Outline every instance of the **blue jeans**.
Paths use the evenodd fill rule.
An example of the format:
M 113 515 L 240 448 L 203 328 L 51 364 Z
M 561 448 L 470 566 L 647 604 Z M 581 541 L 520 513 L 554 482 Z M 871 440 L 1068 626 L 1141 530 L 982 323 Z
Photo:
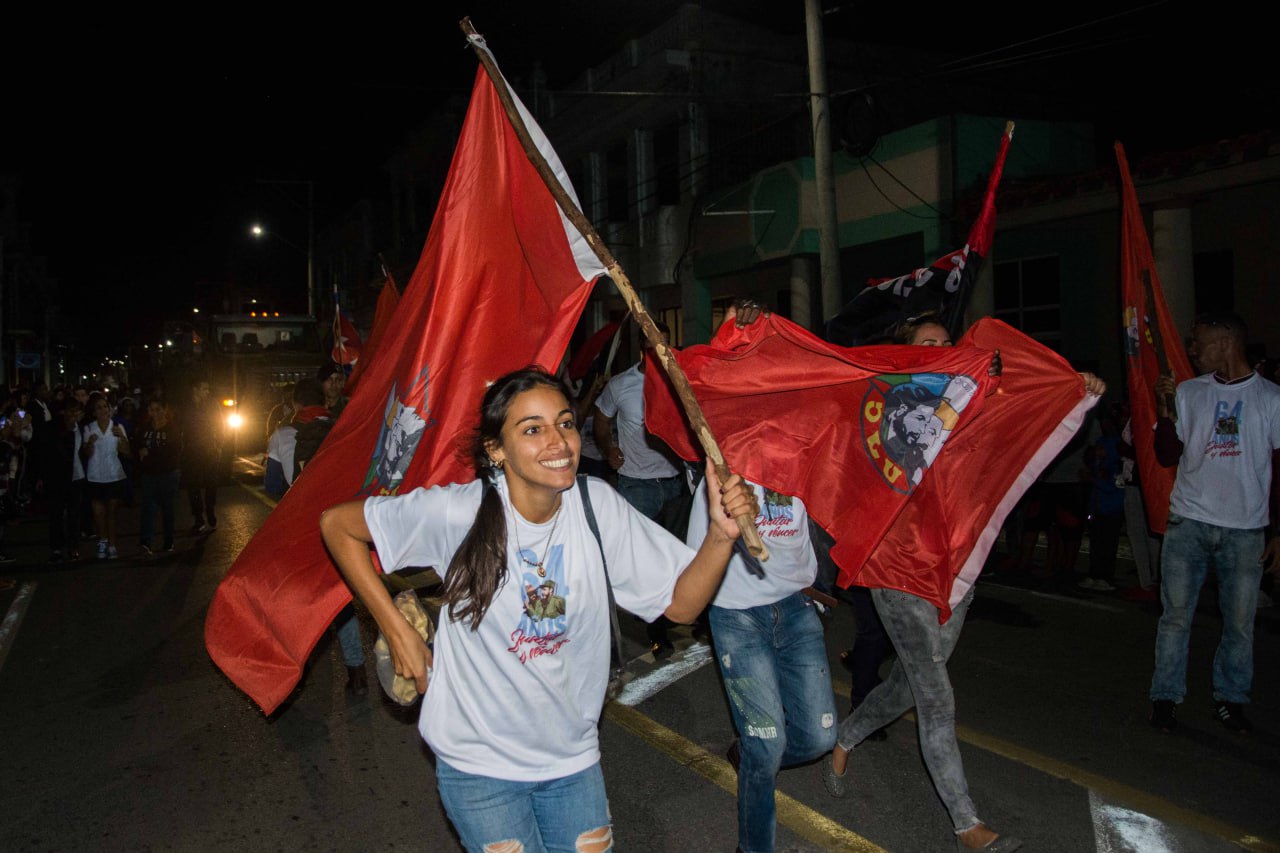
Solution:
M 898 590 L 874 589 L 870 591 L 887 632 L 898 654 L 888 678 L 874 689 L 857 709 L 840 724 L 838 741 L 843 749 L 852 749 L 873 732 L 896 720 L 912 707 L 916 708 L 920 745 L 930 777 L 959 834 L 980 822 L 969 794 L 955 732 L 954 696 L 946 666 L 959 637 L 973 594 L 972 588 L 955 608 L 946 624 L 938 625 L 938 608 L 921 598 Z
M 776 825 L 775 780 L 780 768 L 813 760 L 831 750 L 835 741 L 835 703 L 821 622 L 809 598 L 797 592 L 773 604 L 738 610 L 711 606 L 710 622 L 715 649 L 740 743 L 741 761 L 738 774 L 738 815 L 739 847 L 746 853 L 773 851 Z
M 141 508 L 140 531 L 140 545 L 151 546 L 154 529 L 155 508 L 159 507 L 162 521 L 163 541 L 162 548 L 167 549 L 174 545 L 175 537 L 175 502 L 179 487 L 180 471 L 176 469 L 162 474 L 144 474 L 140 476 Z
M 1170 513 L 1161 557 L 1161 594 L 1163 613 L 1158 625 L 1155 652 L 1155 666 L 1149 698 L 1181 702 L 1186 692 L 1186 669 L 1190 631 L 1200 591 L 1210 567 L 1216 571 L 1223 627 L 1213 666 L 1213 696 L 1219 702 L 1248 703 L 1253 669 L 1253 628 L 1262 568 L 1260 561 L 1264 548 L 1264 529 L 1231 529 L 1189 519 Z
M 362 667 L 365 661 L 359 622 L 354 609 L 354 604 L 350 604 L 339 613 L 334 622 L 345 665 L 349 667 Z
M 515 782 L 461 772 L 437 757 L 437 785 L 444 808 L 469 853 L 484 853 L 486 846 L 513 840 L 523 845 L 522 853 L 564 852 L 575 853 L 579 839 L 585 835 L 584 843 L 597 842 L 595 849 L 601 852 L 612 849 L 612 829 L 602 772 L 599 764 L 563 778 L 538 782 Z
M 617 489 L 625 500 L 648 518 L 655 519 L 664 504 L 680 495 L 682 489 L 687 489 L 684 478 L 680 475 L 664 478 L 640 479 L 619 475 Z

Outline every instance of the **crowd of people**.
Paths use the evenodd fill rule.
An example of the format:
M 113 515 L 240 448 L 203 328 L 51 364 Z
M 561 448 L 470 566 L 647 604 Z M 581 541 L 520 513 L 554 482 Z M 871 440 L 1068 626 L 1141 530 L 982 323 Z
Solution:
M 983 823 L 969 791 L 956 740 L 954 698 L 947 670 L 973 590 L 943 617 L 937 607 L 905 590 L 852 588 L 837 593 L 855 604 L 858 640 L 846 657 L 855 672 L 850 716 L 838 721 L 819 606 L 820 566 L 831 543 L 809 519 L 802 500 L 735 477 L 724 485 L 674 458 L 645 428 L 642 367 L 633 366 L 575 398 L 555 377 L 527 370 L 497 380 L 486 395 L 475 452 L 477 481 L 340 505 L 324 515 L 321 528 L 336 562 L 389 639 L 396 668 L 427 694 L 419 729 L 437 757 L 438 787 L 447 812 L 469 850 L 509 841 L 514 849 L 610 850 L 611 836 L 595 731 L 608 673 L 607 611 L 614 603 L 648 621 L 653 659 L 673 653 L 667 626 L 698 621 L 713 642 L 736 734 L 727 756 L 738 775 L 738 850 L 774 850 L 774 787 L 781 768 L 816 761 L 827 792 L 843 798 L 864 782 L 851 772 L 854 749 L 914 707 L 926 768 L 951 818 L 960 850 L 1013 851 L 1022 842 Z M 1224 629 L 1214 667 L 1214 716 L 1231 732 L 1248 735 L 1252 727 L 1244 714 L 1252 677 L 1252 622 L 1264 568 L 1276 568 L 1274 540 L 1267 537 L 1272 452 L 1280 447 L 1280 388 L 1255 373 L 1243 356 L 1247 330 L 1238 316 L 1201 317 L 1194 329 L 1190 354 L 1206 375 L 1176 388 L 1171 379 L 1161 380 L 1159 424 L 1134 424 L 1124 402 L 1102 404 L 1009 516 L 1000 569 L 1088 593 L 1115 593 L 1117 551 L 1125 529 L 1138 567 L 1134 598 L 1160 597 L 1164 611 L 1157 637 L 1150 724 L 1164 732 L 1175 728 L 1174 709 L 1184 696 L 1190 619 L 1208 570 L 1217 572 Z M 392 605 L 368 560 L 372 544 L 386 569 L 427 565 L 443 567 L 445 604 L 434 648 L 426 647 Z M 1163 554 L 1137 499 L 1134 431 L 1155 427 L 1162 465 L 1179 465 Z M 533 748 L 503 723 L 512 711 L 483 688 L 494 679 L 521 686 L 522 718 L 536 717 L 548 735 Z M 934 315 L 903 322 L 892 343 L 950 347 L 950 334 Z M 765 572 L 735 542 L 734 514 L 751 515 L 772 555 Z M 761 308 L 745 302 L 725 322 L 750 323 Z M 1096 376 L 1081 372 L 1084 391 L 1099 399 L 1107 388 Z M 1090 545 L 1087 574 L 1076 574 L 1085 533 Z M 564 655 L 531 674 L 528 660 Z M 556 806 L 568 796 L 583 807 L 570 813 Z M 1039 536 L 1048 535 L 1046 558 L 1035 558 Z M 583 469 L 607 480 L 617 491 L 578 474 Z M 892 657 L 889 675 L 881 682 L 879 668 Z
M 216 527 L 216 488 L 227 475 L 223 426 L 217 407 L 209 398 L 209 382 L 201 380 L 192 383 L 189 396 L 174 404 L 159 385 L 143 396 L 84 385 L 51 387 L 44 383 L 11 391 L 0 405 L 0 512 L 6 521 L 25 514 L 48 514 L 48 563 L 56 564 L 83 559 L 115 560 L 121 557 L 120 505 L 139 507 L 138 556 L 175 550 L 177 493 L 185 487 L 190 499 L 193 533 L 211 533 Z M 12 557 L 0 551 L 0 562 L 12 562 Z M 155 540 L 157 515 L 160 520 L 160 541 Z
M 831 545 L 799 498 L 682 462 L 645 430 L 643 369 L 638 364 L 574 397 L 559 378 L 531 368 L 496 379 L 483 398 L 473 448 L 475 481 L 338 504 L 321 516 L 321 533 L 339 569 L 387 639 L 395 669 L 425 693 L 419 730 L 436 757 L 437 790 L 466 848 L 611 850 L 612 832 L 600 763 L 598 724 L 609 675 L 615 605 L 649 622 L 652 658 L 671 655 L 670 625 L 698 623 L 714 644 L 736 736 L 727 754 L 738 775 L 738 847 L 745 852 L 775 849 L 775 780 L 783 767 L 820 761 L 820 779 L 832 797 L 845 797 L 859 785 L 854 750 L 914 707 L 926 768 L 951 819 L 960 850 L 1013 851 L 1022 843 L 982 822 L 968 788 L 956 740 L 956 707 L 946 665 L 959 639 L 973 589 L 947 613 L 904 589 L 823 589 L 819 570 Z M 1253 729 L 1244 712 L 1252 682 L 1253 618 L 1264 570 L 1278 567 L 1270 497 L 1273 452 L 1280 449 L 1280 388 L 1256 372 L 1244 355 L 1248 329 L 1238 316 L 1202 316 L 1194 326 L 1189 354 L 1205 375 L 1177 386 L 1169 376 L 1157 384 L 1157 424 L 1135 424 L 1122 401 L 1101 406 L 1010 515 L 1001 571 L 1031 573 L 1094 593 L 1114 593 L 1118 545 L 1125 528 L 1138 566 L 1138 590 L 1162 601 L 1150 691 L 1152 727 L 1171 732 L 1184 693 L 1191 618 L 1210 569 L 1216 574 L 1224 626 L 1213 668 L 1213 714 L 1228 730 L 1245 736 Z M 49 504 L 51 560 L 77 559 L 79 543 L 91 534 L 99 560 L 118 558 L 117 506 L 129 498 L 142 503 L 139 551 L 173 549 L 175 494 L 186 486 L 195 531 L 215 530 L 219 434 L 206 383 L 196 382 L 180 409 L 153 395 L 143 410 L 87 389 L 34 389 L 6 400 L 0 422 L 0 492 L 10 513 L 39 497 Z M 265 490 L 279 498 L 301 474 L 345 406 L 341 369 L 332 366 L 288 389 L 270 419 Z M 434 565 L 443 581 L 438 633 L 430 648 L 395 607 L 370 558 L 372 545 L 385 571 Z M 1162 550 L 1136 502 L 1134 432 L 1154 428 L 1159 463 L 1178 467 Z M 839 720 L 818 605 L 828 592 L 855 603 L 857 642 L 845 656 L 854 674 L 849 716 Z M 353 693 L 367 693 L 359 623 L 350 607 L 335 620 Z M 936 315 L 902 322 L 893 343 L 951 347 L 951 337 Z M 765 571 L 738 545 L 738 516 L 753 520 L 772 555 Z M 725 321 L 750 324 L 763 309 L 745 301 Z M 1083 391 L 1101 398 L 1106 385 L 1083 371 Z M 1086 532 L 1090 546 L 1087 576 L 1075 568 Z M 493 683 L 507 684 L 519 707 L 495 697 Z M 1040 535 L 1049 535 L 1045 561 L 1033 560 Z M 527 721 L 536 721 L 540 737 L 527 738 Z

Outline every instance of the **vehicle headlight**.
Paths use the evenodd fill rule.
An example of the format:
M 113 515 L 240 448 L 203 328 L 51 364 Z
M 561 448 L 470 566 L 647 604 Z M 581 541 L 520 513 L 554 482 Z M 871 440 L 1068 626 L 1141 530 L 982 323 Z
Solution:
M 233 429 L 238 429 L 243 425 L 244 419 L 239 413 L 230 413 L 227 418 L 227 425 Z

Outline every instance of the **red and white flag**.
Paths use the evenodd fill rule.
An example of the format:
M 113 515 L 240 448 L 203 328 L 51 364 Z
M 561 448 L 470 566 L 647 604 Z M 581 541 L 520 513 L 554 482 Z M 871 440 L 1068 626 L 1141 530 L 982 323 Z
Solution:
M 331 352 L 331 361 L 340 366 L 353 368 L 359 361 L 363 353 L 362 343 L 357 329 L 352 321 L 337 303 L 335 290 L 334 323 L 334 345 Z
M 1177 329 L 1165 300 L 1123 146 L 1116 142 L 1115 149 L 1121 180 L 1121 200 L 1122 210 L 1120 274 L 1127 378 L 1133 438 L 1139 477 L 1149 529 L 1164 534 L 1168 517 L 1170 496 L 1177 469 L 1161 467 L 1155 455 L 1153 426 L 1157 419 L 1154 385 L 1161 373 L 1172 372 L 1177 382 L 1187 381 L 1194 375 Z
M 742 329 L 724 323 L 710 345 L 691 347 L 677 354 L 732 471 L 773 490 L 802 498 L 813 518 L 837 541 L 830 554 L 840 569 L 838 583 L 901 589 L 935 603 L 944 618 L 977 576 L 1006 515 L 1034 479 L 1075 432 L 1095 398 L 1085 398 L 1082 379 L 1058 355 L 999 321 L 984 319 L 952 348 L 900 346 L 837 347 L 778 316 L 768 316 Z M 650 363 L 646 377 L 646 424 L 686 460 L 701 455 L 668 385 Z M 1001 351 L 1003 377 L 988 376 L 994 350 Z
M 499 101 L 494 82 L 480 68 L 450 170 L 422 255 L 395 317 L 346 409 L 319 451 L 238 558 L 217 591 L 206 621 L 205 644 L 216 665 L 269 714 L 294 690 L 313 646 L 352 596 L 324 548 L 318 528 L 319 515 L 333 504 L 363 496 L 403 492 L 416 487 L 474 479 L 469 457 L 462 450 L 472 432 L 485 385 L 502 374 L 533 363 L 555 370 L 601 267 L 582 235 L 569 224 L 525 153 Z M 530 132 L 566 190 L 573 192 L 559 160 L 527 111 L 517 103 Z

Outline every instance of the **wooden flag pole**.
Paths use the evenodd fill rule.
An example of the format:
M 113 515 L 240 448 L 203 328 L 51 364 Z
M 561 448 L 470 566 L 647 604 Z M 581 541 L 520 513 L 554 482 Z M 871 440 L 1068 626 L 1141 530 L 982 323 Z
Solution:
M 614 282 L 643 333 L 652 346 L 682 404 L 689 422 L 722 482 L 730 476 L 730 471 L 683 370 L 679 365 L 621 266 L 605 246 L 598 233 L 565 190 L 534 143 L 499 70 L 489 52 L 471 41 L 472 46 L 493 83 L 510 122 L 527 155 L 566 217 L 583 236 Z M 736 520 L 750 553 L 758 559 L 767 561 L 768 553 L 751 517 L 739 516 Z M 460 21 L 460 27 L 469 40 L 480 37 L 467 17 Z

